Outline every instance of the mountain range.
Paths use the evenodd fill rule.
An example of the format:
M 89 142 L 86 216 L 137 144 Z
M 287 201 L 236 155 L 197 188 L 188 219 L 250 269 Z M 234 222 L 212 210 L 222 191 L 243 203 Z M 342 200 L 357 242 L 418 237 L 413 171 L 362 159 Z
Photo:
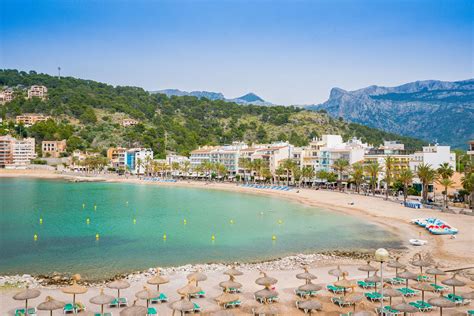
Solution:
M 348 91 L 338 88 L 333 88 L 327 101 L 321 104 L 305 106 L 307 110 L 324 110 L 334 117 L 341 117 L 349 121 L 373 127 L 394 133 L 419 138 L 434 143 L 447 144 L 459 148 L 465 148 L 467 140 L 474 139 L 474 79 L 452 82 L 430 80 L 413 82 L 394 87 L 373 86 L 353 91 Z
M 237 98 L 230 99 L 226 98 L 223 94 L 218 92 L 200 91 L 193 91 L 189 92 L 176 89 L 165 89 L 163 90 L 151 91 L 151 93 L 155 93 L 164 94 L 168 96 L 191 96 L 199 98 L 206 98 L 210 100 L 221 100 L 229 102 L 234 102 L 240 104 L 248 104 L 266 106 L 275 105 L 270 102 L 266 101 L 257 95 L 253 93 L 248 93 L 244 95 Z

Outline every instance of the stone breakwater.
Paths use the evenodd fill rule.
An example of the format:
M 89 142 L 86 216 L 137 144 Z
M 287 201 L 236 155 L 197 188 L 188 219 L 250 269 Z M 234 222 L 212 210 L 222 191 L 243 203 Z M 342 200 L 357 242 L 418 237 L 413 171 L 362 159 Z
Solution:
M 186 265 L 175 267 L 168 267 L 160 268 L 161 274 L 166 275 L 171 275 L 183 273 L 188 273 L 199 270 L 205 273 L 214 272 L 223 272 L 230 266 L 234 266 L 240 269 L 248 271 L 281 271 L 297 269 L 305 265 L 311 266 L 335 264 L 356 264 L 364 262 L 372 257 L 372 252 L 350 251 L 331 251 L 317 254 L 300 254 L 268 261 L 248 263 L 240 263 L 236 262 L 231 264 L 215 263 Z M 0 276 L 0 288 L 16 288 L 28 286 L 32 288 L 41 286 L 53 288 L 70 284 L 71 274 L 63 274 L 56 272 L 46 275 L 39 275 L 33 276 L 28 274 Z M 102 285 L 113 280 L 120 279 L 125 279 L 132 283 L 144 281 L 157 273 L 157 268 L 151 268 L 145 271 L 137 271 L 132 273 L 118 274 L 112 278 L 100 280 L 84 280 L 80 283 L 87 286 Z M 397 251 L 391 251 L 396 256 Z

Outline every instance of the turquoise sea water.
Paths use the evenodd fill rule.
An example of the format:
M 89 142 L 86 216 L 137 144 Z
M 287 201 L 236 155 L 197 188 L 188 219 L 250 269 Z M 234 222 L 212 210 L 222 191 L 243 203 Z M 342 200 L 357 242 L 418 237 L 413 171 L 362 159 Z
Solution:
M 195 263 L 249 261 L 268 259 L 296 253 L 336 249 L 372 249 L 380 246 L 397 247 L 399 243 L 394 236 L 376 226 L 350 216 L 308 207 L 282 199 L 213 190 L 116 183 L 74 183 L 52 180 L 0 178 L 0 274 L 65 272 L 79 273 L 89 278 L 111 276 L 120 272 L 134 271 L 156 266 L 168 266 Z M 101 237 L 96 240 L 96 233 Z M 163 234 L 168 235 L 164 241 Z M 39 238 L 34 240 L 35 233 Z

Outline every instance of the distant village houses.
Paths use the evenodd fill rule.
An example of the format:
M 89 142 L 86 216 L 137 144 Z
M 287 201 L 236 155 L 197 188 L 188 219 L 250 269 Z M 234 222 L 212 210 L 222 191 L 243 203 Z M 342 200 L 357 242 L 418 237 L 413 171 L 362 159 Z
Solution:
M 26 126 L 31 126 L 39 122 L 42 122 L 47 120 L 51 118 L 50 116 L 46 116 L 42 114 L 28 113 L 24 113 L 26 114 L 16 116 L 16 123 L 18 124 L 22 124 Z
M 40 85 L 34 85 L 30 87 L 27 92 L 27 98 L 30 99 L 34 97 L 41 98 L 39 99 L 46 100 L 48 97 L 48 91 L 47 87 Z
M 11 88 L 7 88 L 0 92 L 0 104 L 3 105 L 7 103 L 8 102 L 12 101 L 14 98 L 14 93 L 12 89 Z

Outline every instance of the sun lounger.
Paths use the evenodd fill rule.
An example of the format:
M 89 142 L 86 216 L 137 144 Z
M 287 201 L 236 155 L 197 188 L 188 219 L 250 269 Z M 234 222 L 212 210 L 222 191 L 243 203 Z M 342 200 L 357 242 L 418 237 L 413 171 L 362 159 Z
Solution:
M 231 302 L 230 302 L 226 304 L 224 304 L 224 308 L 229 308 L 240 307 L 241 303 L 241 301 L 239 300 Z
M 344 292 L 344 288 L 335 286 L 330 284 L 331 285 L 327 285 L 327 290 L 336 294 L 340 294 Z
M 424 275 L 420 275 L 417 277 L 417 281 L 422 282 L 427 282 L 431 281 L 431 278 L 428 276 Z
M 474 315 L 474 310 L 469 310 L 466 312 L 468 316 Z
M 388 283 L 393 284 L 391 285 L 396 285 L 405 283 L 405 279 L 400 278 L 396 277 L 392 278 L 391 278 L 386 281 Z
M 205 297 L 206 294 L 205 291 L 201 291 L 190 295 L 190 297 L 195 298 L 201 298 Z
M 128 306 L 128 302 L 127 298 L 123 297 L 121 297 L 113 300 L 109 305 L 109 307 L 124 307 Z
M 25 310 L 25 308 L 20 308 L 15 310 L 15 316 L 22 316 L 26 315 Z M 37 309 L 34 307 L 30 308 L 28 308 L 28 315 L 36 316 L 37 314 Z
M 228 291 L 230 293 L 241 293 L 241 290 L 236 288 L 229 288 Z
M 419 291 L 408 288 L 399 288 L 401 289 L 396 289 L 401 292 L 403 296 L 407 297 L 411 297 L 414 296 L 419 293 Z
M 331 300 L 334 304 L 338 305 L 338 306 L 343 308 L 344 307 L 351 306 L 352 304 L 352 303 L 345 301 L 343 297 L 332 297 Z
M 372 302 L 376 302 L 381 300 L 383 298 L 381 293 L 375 292 L 368 292 L 364 293 L 364 295 L 366 298 Z
M 312 296 L 316 296 L 317 294 L 317 292 L 315 291 L 303 291 L 295 289 L 295 293 L 296 295 L 301 297 Z
M 69 304 L 65 304 L 65 306 L 63 308 L 63 312 L 64 314 L 75 313 L 75 309 L 72 303 L 67 303 Z
M 113 316 L 112 312 L 107 312 L 102 314 L 100 313 L 95 313 L 94 316 Z
M 446 291 L 448 288 L 444 286 L 438 285 L 433 283 L 431 284 L 430 284 L 434 289 L 435 292 L 440 293 Z
M 197 303 L 193 302 L 194 306 L 194 311 L 195 313 L 199 313 L 201 310 L 201 308 Z
M 375 283 L 371 282 L 359 281 L 357 283 L 359 287 L 360 287 L 364 289 L 374 288 L 375 287 Z
M 152 304 L 157 303 L 168 302 L 168 298 L 165 293 L 160 293 L 160 295 L 159 296 L 152 299 L 150 301 Z
M 157 311 L 155 307 L 148 307 L 147 316 L 154 315 L 158 315 Z
M 458 305 L 467 305 L 471 303 L 471 300 L 467 299 L 463 299 L 461 296 L 455 295 L 451 293 L 444 297 L 451 301 L 457 304 Z
M 429 303 L 422 301 L 418 301 L 414 302 L 410 302 L 409 304 L 415 307 L 421 312 L 428 312 L 432 311 L 433 307 Z

